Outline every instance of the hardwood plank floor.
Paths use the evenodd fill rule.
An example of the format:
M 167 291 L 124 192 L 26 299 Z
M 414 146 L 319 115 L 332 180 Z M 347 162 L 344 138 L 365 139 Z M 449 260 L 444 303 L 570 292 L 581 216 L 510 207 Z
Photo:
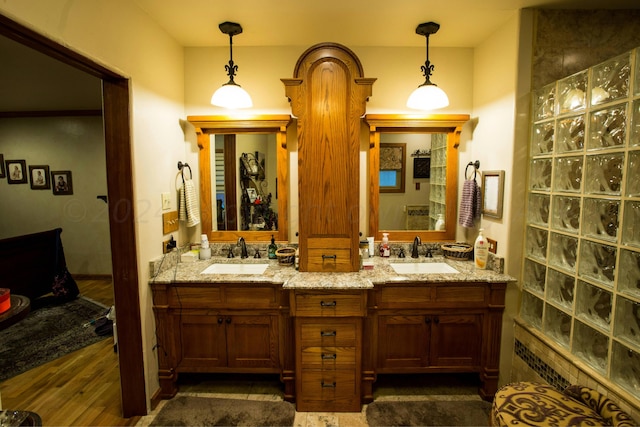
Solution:
M 118 357 L 113 348 L 113 337 L 108 337 L 101 341 L 5 381 L 0 384 L 0 395 L 3 409 L 32 411 L 38 414 L 45 426 L 131 426 L 136 424 L 140 417 L 122 418 L 122 411 Z M 110 307 L 113 303 L 113 287 L 110 279 L 76 279 L 82 295 Z

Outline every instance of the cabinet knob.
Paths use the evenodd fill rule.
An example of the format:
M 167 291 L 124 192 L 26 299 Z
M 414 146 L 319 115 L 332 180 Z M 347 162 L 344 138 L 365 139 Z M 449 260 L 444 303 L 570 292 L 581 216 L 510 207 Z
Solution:
M 425 316 L 425 322 L 426 324 L 430 324 L 431 323 L 431 319 L 428 315 L 426 318 Z
M 439 323 L 439 318 L 436 316 L 434 319 L 434 323 L 437 324 Z
M 223 318 L 218 318 L 217 321 L 218 324 L 222 324 L 223 322 Z
M 229 316 L 227 319 L 226 317 L 226 323 L 229 324 L 230 324 L 232 320 Z

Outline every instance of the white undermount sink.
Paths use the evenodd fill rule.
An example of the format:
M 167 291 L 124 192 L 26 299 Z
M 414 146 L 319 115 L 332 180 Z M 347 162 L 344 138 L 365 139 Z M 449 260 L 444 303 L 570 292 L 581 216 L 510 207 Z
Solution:
M 459 271 L 447 264 L 442 262 L 433 262 L 429 263 L 425 262 L 426 263 L 390 263 L 390 265 L 397 274 L 434 274 L 455 273 L 459 273 Z
M 262 275 L 270 265 L 265 263 L 258 264 L 254 263 L 213 263 L 200 273 L 203 274 L 226 274 L 249 275 Z

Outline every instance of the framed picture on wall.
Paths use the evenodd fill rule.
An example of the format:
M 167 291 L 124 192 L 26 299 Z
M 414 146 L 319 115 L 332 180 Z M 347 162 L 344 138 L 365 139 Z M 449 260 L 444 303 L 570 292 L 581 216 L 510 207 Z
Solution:
M 51 185 L 50 186 L 49 166 L 43 165 L 30 165 L 29 168 L 30 184 L 31 182 L 31 189 L 37 190 L 46 189 L 50 189 Z
M 6 176 L 5 167 L 4 158 L 3 154 L 0 154 L 0 178 L 5 178 Z
M 25 160 L 5 160 L 6 167 L 7 179 L 9 184 L 22 184 L 27 183 L 27 179 L 26 164 Z
M 414 166 L 413 175 L 414 179 L 426 179 L 430 178 L 430 169 L 431 157 L 415 157 L 414 160 Z
M 53 195 L 73 195 L 72 176 L 71 171 L 51 171 L 51 180 L 53 188 Z

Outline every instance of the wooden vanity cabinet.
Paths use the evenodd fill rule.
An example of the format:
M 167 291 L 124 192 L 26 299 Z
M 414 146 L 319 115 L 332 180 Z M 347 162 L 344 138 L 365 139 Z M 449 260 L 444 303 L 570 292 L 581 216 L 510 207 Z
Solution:
M 506 283 L 424 283 L 398 284 L 389 283 L 375 287 L 370 293 L 369 298 L 368 316 L 365 325 L 365 359 L 363 365 L 363 402 L 372 402 L 372 384 L 378 374 L 448 372 L 478 372 L 482 384 L 479 391 L 482 398 L 491 399 L 497 390 L 500 342 Z
M 296 372 L 296 409 L 300 412 L 359 412 L 361 407 L 362 324 L 366 311 L 366 291 L 348 291 L 296 290 L 291 292 L 291 313 L 294 317 Z
M 291 335 L 288 324 L 288 301 L 281 285 L 241 283 L 227 284 L 189 284 L 152 284 L 158 340 L 159 372 L 162 397 L 172 397 L 177 391 L 176 381 L 180 372 L 241 373 L 278 373 L 283 379 L 290 378 L 290 383 L 285 385 L 285 397 L 293 401 L 293 390 L 292 375 L 286 375 L 287 369 L 293 371 L 293 362 L 287 354 L 291 347 L 286 341 Z
M 362 66 L 356 55 L 346 47 L 335 43 L 322 43 L 311 47 L 301 55 L 296 64 L 292 79 L 282 79 L 291 105 L 292 113 L 297 119 L 298 158 L 299 228 L 300 272 L 354 272 L 359 270 L 359 197 L 361 117 L 367 112 L 365 107 L 375 79 L 365 78 Z

